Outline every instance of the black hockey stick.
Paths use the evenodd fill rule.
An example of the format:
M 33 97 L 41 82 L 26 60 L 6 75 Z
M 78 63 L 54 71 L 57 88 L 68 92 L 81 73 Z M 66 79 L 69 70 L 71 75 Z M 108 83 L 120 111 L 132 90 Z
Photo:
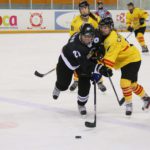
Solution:
M 40 73 L 37 71 L 34 72 L 35 75 L 39 77 L 43 77 L 49 74 L 55 70 L 57 68 L 54 68 L 52 69 L 46 73 L 44 74 Z
M 86 121 L 85 124 L 86 127 L 92 128 L 96 127 L 96 122 L 97 118 L 96 113 L 96 82 L 94 82 L 94 122 L 90 122 Z
M 118 102 L 121 107 L 122 105 L 125 101 L 124 96 L 120 101 L 118 95 L 115 88 L 111 78 L 108 73 L 108 77 L 114 92 L 116 96 Z
M 111 78 L 108 72 L 107 71 L 107 75 L 108 77 L 114 92 L 117 100 L 120 106 L 122 106 L 122 105 L 125 101 L 124 96 L 120 101 L 118 95 L 115 88 Z M 106 67 L 105 63 L 103 61 L 104 66 Z
M 126 41 L 132 34 L 133 32 L 134 31 L 130 32 L 126 38 L 125 37 Z

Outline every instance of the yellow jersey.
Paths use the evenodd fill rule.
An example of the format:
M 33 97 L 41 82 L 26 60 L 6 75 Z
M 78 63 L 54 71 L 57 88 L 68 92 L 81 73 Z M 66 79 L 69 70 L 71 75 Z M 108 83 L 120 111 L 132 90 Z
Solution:
M 111 33 L 106 37 L 104 41 L 105 55 L 103 59 L 104 64 L 110 68 L 119 69 L 128 64 L 132 62 L 137 62 L 141 60 L 141 56 L 139 51 L 135 46 L 131 46 L 125 39 L 124 37 L 120 35 L 115 31 L 111 31 Z
M 100 17 L 92 13 L 90 13 L 88 20 L 86 22 L 82 19 L 81 15 L 76 16 L 72 21 L 70 31 L 70 36 L 74 34 L 75 33 L 80 31 L 80 28 L 83 23 L 88 23 L 92 24 L 95 29 L 98 28 L 98 24 L 100 20 Z M 94 18 L 90 16 L 94 16 L 95 19 L 92 19 Z
M 142 18 L 147 19 L 148 17 L 148 13 L 145 11 L 139 8 L 134 8 L 133 13 L 127 12 L 126 15 L 126 24 L 127 28 L 130 26 L 134 28 L 134 30 L 136 30 L 142 27 L 145 27 L 146 26 L 146 22 L 142 25 L 140 25 L 139 19 Z

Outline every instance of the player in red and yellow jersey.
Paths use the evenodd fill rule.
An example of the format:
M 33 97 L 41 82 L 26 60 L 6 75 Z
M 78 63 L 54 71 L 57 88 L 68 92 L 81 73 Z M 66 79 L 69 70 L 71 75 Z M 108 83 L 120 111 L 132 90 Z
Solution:
M 144 103 L 143 109 L 147 109 L 149 107 L 150 103 L 150 98 L 146 93 L 143 87 L 137 82 L 138 80 L 138 72 L 140 68 L 141 62 L 141 58 L 139 50 L 133 45 L 129 44 L 128 41 L 124 40 L 126 39 L 120 35 L 115 31 L 113 30 L 113 26 L 110 21 L 106 18 L 100 22 L 100 30 L 102 34 L 104 37 L 104 42 L 105 54 L 103 60 L 103 62 L 107 67 L 117 69 L 121 69 L 121 77 L 120 84 L 126 104 L 126 115 L 131 115 L 132 113 L 132 92 L 139 96 L 140 96 Z
M 79 8 L 80 14 L 78 15 L 72 20 L 71 25 L 70 32 L 70 36 L 71 36 L 75 33 L 80 31 L 80 27 L 85 23 L 90 23 L 95 29 L 98 28 L 98 23 L 100 22 L 101 18 L 98 16 L 90 12 L 89 4 L 88 2 L 84 0 L 79 3 Z M 76 72 L 74 72 L 74 81 L 72 85 L 71 84 L 70 89 L 71 91 L 75 90 L 78 85 L 78 76 Z M 106 88 L 103 83 L 102 78 L 97 84 L 99 89 L 104 92 L 105 90 L 106 92 Z
M 131 2 L 127 4 L 129 12 L 127 12 L 126 16 L 126 20 L 127 30 L 131 32 L 134 31 L 135 35 L 135 36 L 137 39 L 142 48 L 142 52 L 144 53 L 149 52 L 149 51 L 145 43 L 144 36 L 144 35 L 146 28 L 146 20 L 148 17 L 148 13 L 145 11 L 139 8 L 134 7 L 134 4 Z
M 81 1 L 79 4 L 79 8 L 80 14 L 76 16 L 75 17 L 72 21 L 71 24 L 70 35 L 74 35 L 73 34 L 80 31 L 80 27 L 85 23 L 90 23 L 94 28 L 98 28 L 98 24 L 100 20 L 100 17 L 90 12 L 89 3 L 86 1 Z

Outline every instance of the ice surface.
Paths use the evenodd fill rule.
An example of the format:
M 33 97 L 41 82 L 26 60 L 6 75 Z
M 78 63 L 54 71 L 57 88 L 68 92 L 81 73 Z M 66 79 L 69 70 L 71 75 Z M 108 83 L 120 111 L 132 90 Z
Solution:
M 150 113 L 141 111 L 142 104 L 141 100 L 136 96 L 133 96 L 134 111 L 131 119 L 124 116 L 124 106 L 120 107 L 117 102 L 114 94 L 108 79 L 104 78 L 104 82 L 108 89 L 105 94 L 101 93 L 97 88 L 97 127 L 93 129 L 89 129 L 84 126 L 84 121 L 93 121 L 93 87 L 91 88 L 90 97 L 87 106 L 88 116 L 82 119 L 78 112 L 76 103 L 77 91 L 73 92 L 68 91 L 62 92 L 58 100 L 52 100 L 52 92 L 56 78 L 55 72 L 54 72 L 43 78 L 34 77 L 34 71 L 37 70 L 42 73 L 44 73 L 55 67 L 62 47 L 67 42 L 69 35 L 67 34 L 0 34 L 0 105 L 0 150 L 134 150 L 149 150 L 150 132 Z M 150 70 L 150 56 L 142 55 L 143 60 L 139 76 L 139 81 L 145 88 L 148 94 L 150 92 L 150 86 L 149 82 Z M 114 75 L 112 78 L 120 98 L 122 97 L 121 91 L 119 85 L 120 71 L 114 71 Z M 139 49 L 140 47 L 133 34 L 127 39 L 135 44 Z M 149 48 L 150 48 L 149 32 L 144 35 Z M 82 139 L 75 139 L 75 135 L 81 135 Z M 125 37 L 130 33 L 122 33 Z

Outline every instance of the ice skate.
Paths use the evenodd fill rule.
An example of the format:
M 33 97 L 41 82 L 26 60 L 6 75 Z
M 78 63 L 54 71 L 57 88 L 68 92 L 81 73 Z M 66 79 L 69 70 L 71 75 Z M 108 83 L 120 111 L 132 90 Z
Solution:
M 102 83 L 104 82 L 98 82 L 97 84 L 99 89 L 103 92 L 107 91 L 106 90 L 106 86 Z
M 142 110 L 145 110 L 149 108 L 150 104 L 150 98 L 147 94 L 143 97 L 142 98 L 144 104 L 143 105 Z
M 142 46 L 142 53 L 148 53 L 149 51 L 147 47 L 148 46 Z
M 126 103 L 125 107 L 126 105 L 126 114 L 127 116 L 131 116 L 132 114 L 133 106 L 132 108 L 132 103 Z
M 53 99 L 57 99 L 59 97 L 60 91 L 55 85 L 55 87 L 53 91 Z
M 78 85 L 78 81 L 74 81 L 74 82 L 70 87 L 70 91 L 74 91 L 76 89 Z
M 82 106 L 78 104 L 78 109 L 81 115 L 86 115 L 87 114 L 86 107 L 84 105 Z

